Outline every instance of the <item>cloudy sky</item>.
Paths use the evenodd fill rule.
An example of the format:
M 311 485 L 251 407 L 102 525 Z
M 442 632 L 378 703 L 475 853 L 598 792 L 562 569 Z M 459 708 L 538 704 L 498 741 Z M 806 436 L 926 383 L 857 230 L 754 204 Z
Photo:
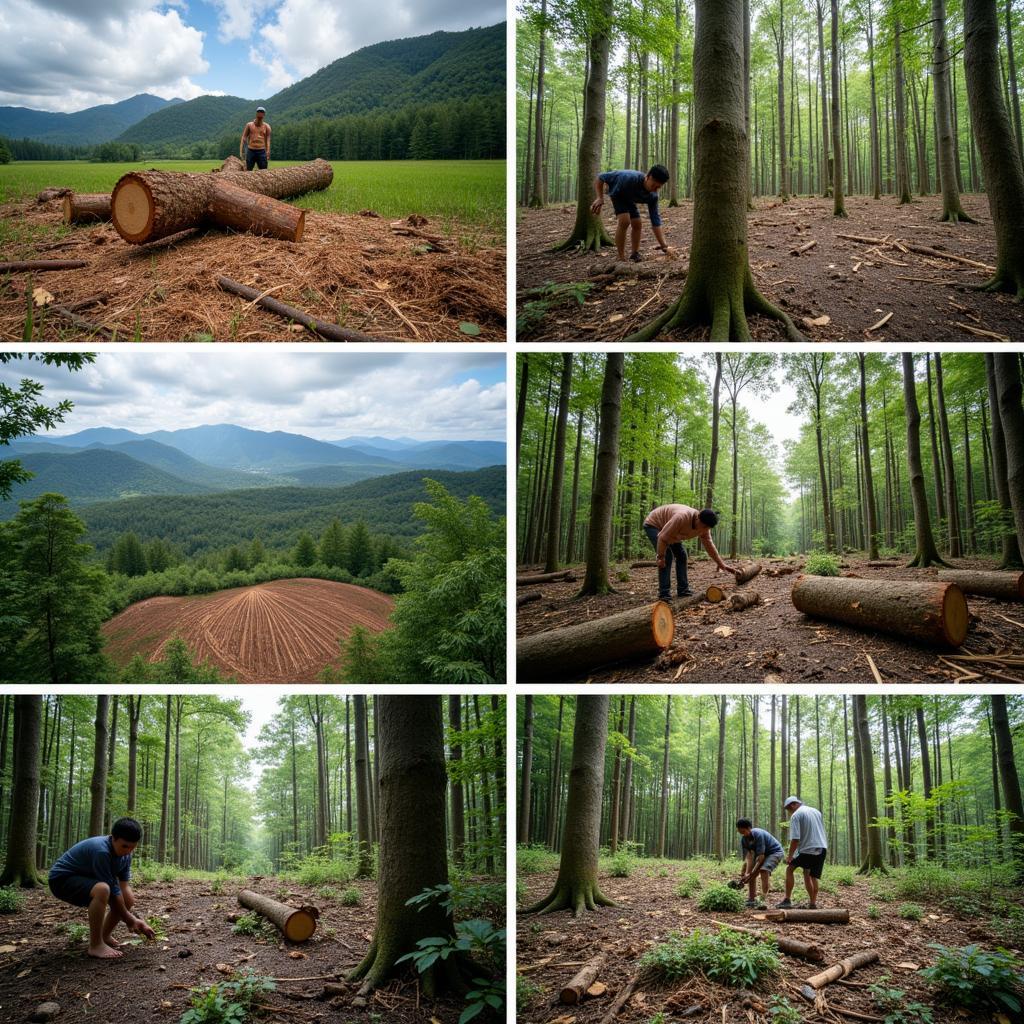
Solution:
M 272 346 L 251 346 L 241 353 L 232 346 L 210 350 L 174 349 L 98 353 L 95 362 L 77 373 L 35 362 L 14 361 L 0 365 L 0 381 L 14 386 L 25 376 L 45 384 L 43 401 L 50 406 L 67 397 L 75 407 L 54 434 L 67 434 L 95 426 L 121 427 L 141 433 L 225 422 L 257 430 L 280 430 L 332 441 L 353 435 L 408 436 L 423 440 L 444 439 L 504 440 L 506 416 L 505 354 L 479 353 L 355 353 L 278 351 Z
M 266 97 L 361 47 L 385 40 L 494 24 L 506 18 L 504 0 L 468 4 L 451 0 L 402 0 L 382 6 L 329 0 L 4 0 L 0 7 L 0 103 L 66 113 L 101 103 L 117 102 L 140 92 L 189 99 L 207 93 L 231 94 L 253 99 Z

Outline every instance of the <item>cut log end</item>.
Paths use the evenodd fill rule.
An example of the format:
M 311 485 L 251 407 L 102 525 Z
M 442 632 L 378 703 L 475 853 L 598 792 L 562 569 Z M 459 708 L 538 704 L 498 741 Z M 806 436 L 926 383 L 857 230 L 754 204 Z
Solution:
M 969 621 L 968 608 L 964 593 L 956 583 L 950 583 L 943 597 L 943 607 L 942 622 L 948 645 L 955 647 L 960 647 L 966 639 Z
M 705 592 L 705 597 L 708 602 L 713 603 L 718 603 L 725 599 L 725 590 L 716 584 L 713 584 L 708 586 Z
M 316 928 L 316 922 L 312 915 L 303 910 L 297 910 L 287 918 L 283 932 L 287 939 L 294 942 L 304 942 L 313 934 Z
M 674 617 L 670 605 L 663 601 L 659 601 L 652 607 L 651 618 L 651 626 L 653 639 L 660 649 L 665 649 L 671 644 L 674 634 Z
M 154 221 L 155 207 L 151 191 L 142 180 L 130 173 L 118 181 L 111 198 L 111 208 L 113 221 L 118 232 L 126 241 L 136 243 L 147 241 Z

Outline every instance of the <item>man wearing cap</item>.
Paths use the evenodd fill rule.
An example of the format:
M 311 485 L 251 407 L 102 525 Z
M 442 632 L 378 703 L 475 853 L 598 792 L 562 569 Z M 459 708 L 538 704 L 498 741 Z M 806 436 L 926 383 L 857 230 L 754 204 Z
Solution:
M 790 815 L 790 845 L 787 862 L 785 899 L 776 906 L 783 909 L 792 907 L 791 898 L 795 883 L 795 868 L 800 867 L 803 872 L 804 883 L 809 897 L 809 909 L 817 909 L 816 899 L 827 853 L 827 840 L 822 816 L 819 810 L 804 804 L 797 796 L 786 797 L 784 808 Z
M 748 884 L 748 899 L 745 905 L 749 908 L 762 907 L 769 894 L 771 873 L 782 860 L 784 851 L 782 846 L 776 837 L 766 830 L 753 827 L 752 821 L 747 818 L 739 818 L 736 823 L 736 827 L 741 837 L 741 847 L 744 857 L 744 866 L 739 881 L 740 885 Z M 757 900 L 757 882 L 759 878 L 761 883 L 762 901 Z
M 247 171 L 251 171 L 255 165 L 262 169 L 267 169 L 270 155 L 271 133 L 271 127 L 265 120 L 265 107 L 259 106 L 256 110 L 255 119 L 247 123 L 243 132 L 240 143 L 240 158 L 244 157 Z
M 653 509 L 644 520 L 643 529 L 655 548 L 657 557 L 660 600 L 670 600 L 671 565 L 674 557 L 678 597 L 684 597 L 693 594 L 688 585 L 687 556 L 682 542 L 699 537 L 709 556 L 718 566 L 718 570 L 735 574 L 739 571 L 723 561 L 710 536 L 710 531 L 718 522 L 718 515 L 711 509 L 700 510 L 681 504 L 667 504 Z

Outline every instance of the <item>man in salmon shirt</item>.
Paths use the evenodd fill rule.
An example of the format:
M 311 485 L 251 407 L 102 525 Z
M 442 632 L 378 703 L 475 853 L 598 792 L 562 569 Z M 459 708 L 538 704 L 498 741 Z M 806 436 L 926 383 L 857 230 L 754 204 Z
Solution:
M 240 158 L 244 157 L 247 171 L 251 171 L 255 165 L 262 169 L 267 169 L 270 155 L 271 129 L 269 124 L 265 122 L 265 107 L 259 106 L 256 111 L 255 119 L 247 123 L 240 141 Z
M 698 510 L 692 507 L 680 504 L 669 504 L 653 508 L 644 521 L 644 530 L 657 552 L 660 600 L 670 600 L 671 565 L 674 556 L 678 597 L 690 596 L 693 592 L 689 589 L 687 574 L 687 554 L 681 542 L 699 537 L 709 556 L 718 566 L 718 570 L 736 574 L 738 569 L 728 565 L 723 561 L 710 536 L 710 531 L 718 522 L 718 515 L 711 509 Z

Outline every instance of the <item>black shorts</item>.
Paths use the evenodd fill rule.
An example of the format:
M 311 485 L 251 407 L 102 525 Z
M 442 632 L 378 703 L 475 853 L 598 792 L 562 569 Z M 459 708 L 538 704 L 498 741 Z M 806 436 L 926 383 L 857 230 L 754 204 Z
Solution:
M 624 213 L 628 213 L 631 219 L 639 219 L 639 212 L 636 203 L 631 200 L 626 199 L 616 196 L 610 196 L 615 214 L 620 215 Z
M 86 907 L 90 905 L 92 890 L 100 880 L 96 878 L 76 875 L 60 875 L 55 877 L 51 876 L 48 881 L 50 889 L 54 896 L 64 902 L 80 907 Z
M 252 149 L 247 147 L 246 152 L 246 167 L 247 171 L 251 171 L 256 164 L 261 169 L 267 169 L 268 165 L 268 159 L 266 149 Z
M 794 858 L 790 863 L 793 868 L 801 868 L 814 878 L 819 879 L 822 877 L 824 865 L 827 855 L 827 850 L 823 850 L 820 854 L 802 854 Z

